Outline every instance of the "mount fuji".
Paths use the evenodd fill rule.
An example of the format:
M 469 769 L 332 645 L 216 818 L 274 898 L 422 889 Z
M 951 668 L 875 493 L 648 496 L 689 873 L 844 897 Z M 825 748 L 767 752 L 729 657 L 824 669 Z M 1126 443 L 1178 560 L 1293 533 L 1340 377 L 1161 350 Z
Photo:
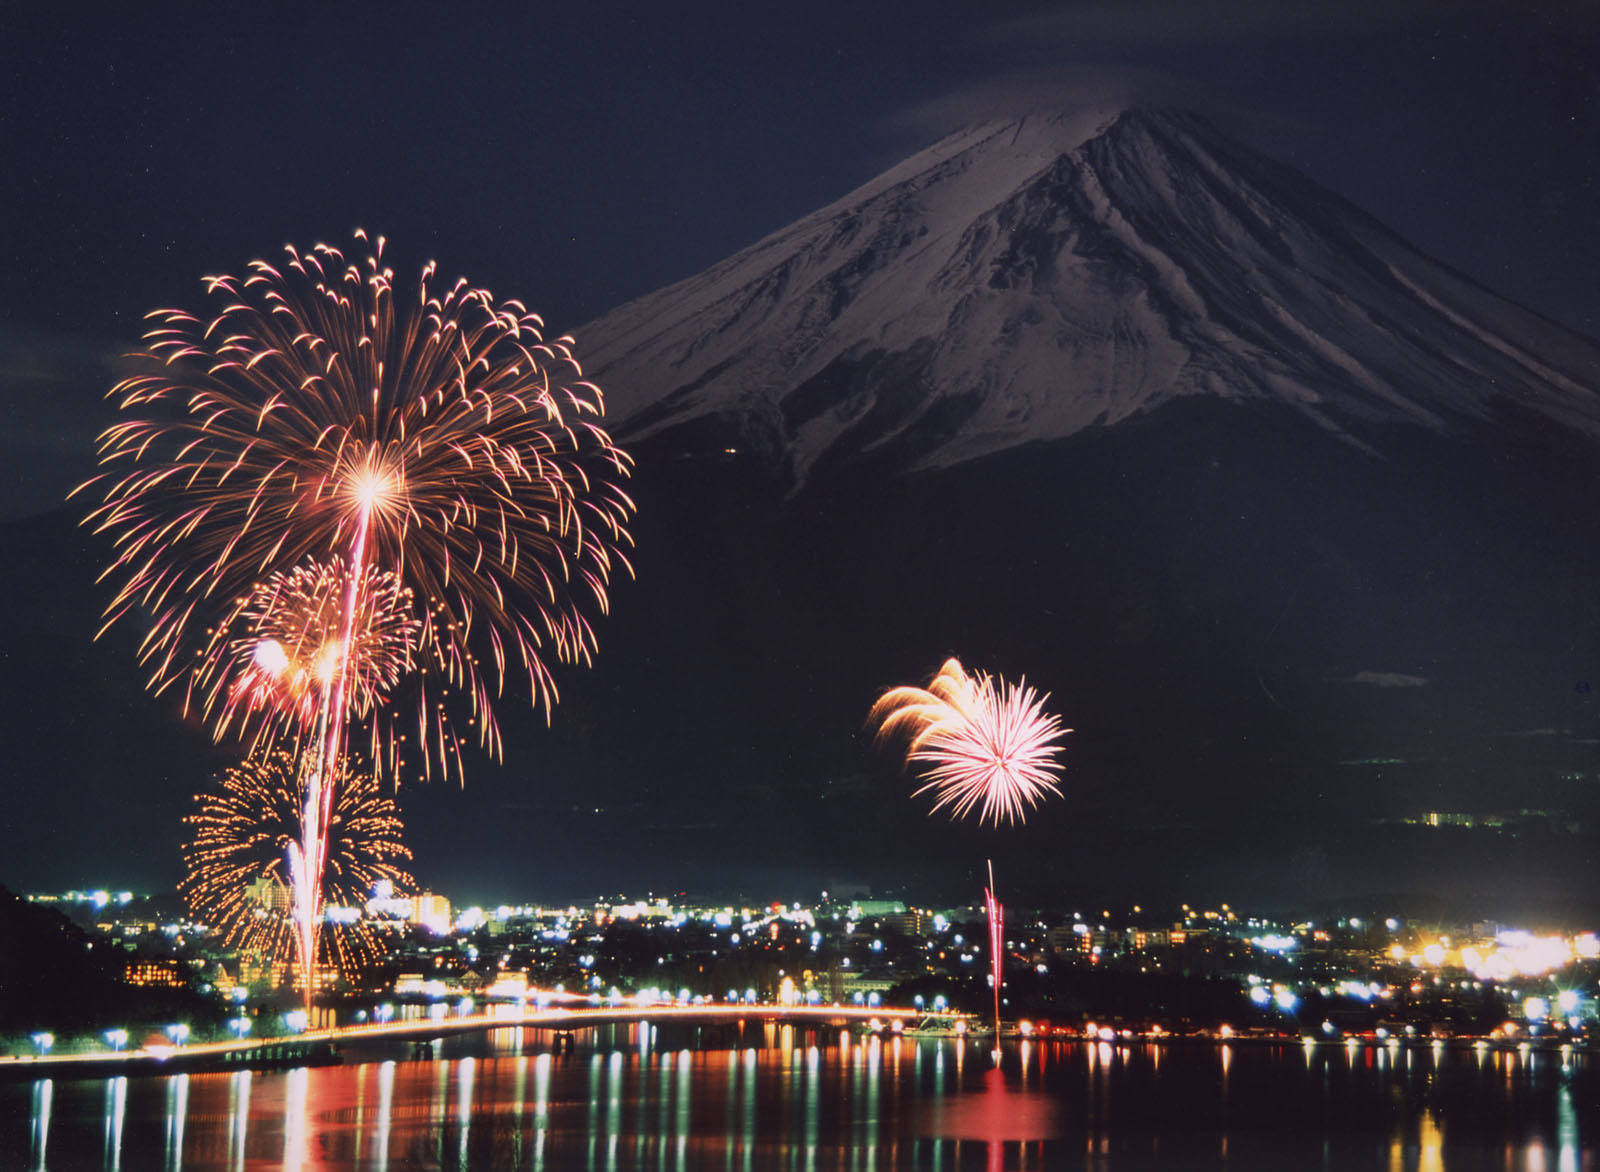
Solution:
M 715 422 L 730 447 L 754 445 L 796 486 L 822 468 L 866 460 L 900 469 L 934 469 L 1128 420 L 1181 399 L 1282 403 L 1323 429 L 1359 443 L 1369 424 L 1404 423 L 1443 433 L 1514 403 L 1587 435 L 1600 434 L 1600 346 L 1507 302 L 1413 249 L 1366 214 L 1290 170 L 1228 141 L 1194 115 L 1123 108 L 987 122 L 949 136 L 841 199 L 698 275 L 625 305 L 578 332 L 623 434 L 645 441 Z

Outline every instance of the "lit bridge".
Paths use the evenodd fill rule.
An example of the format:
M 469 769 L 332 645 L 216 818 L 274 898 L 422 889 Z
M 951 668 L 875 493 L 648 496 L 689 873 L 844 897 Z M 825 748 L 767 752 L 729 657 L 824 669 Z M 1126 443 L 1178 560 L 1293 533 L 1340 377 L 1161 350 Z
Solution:
M 761 1004 L 757 1003 L 685 1005 L 661 1003 L 644 1006 L 622 1003 L 524 1009 L 514 1005 L 491 1005 L 478 1012 L 382 1022 L 370 1022 L 323 1030 L 308 1030 L 292 1037 L 298 1040 L 323 1040 L 334 1042 L 372 1038 L 433 1039 L 450 1035 L 513 1028 L 523 1028 L 568 1033 L 578 1030 L 619 1024 L 676 1022 L 697 1025 L 723 1025 L 750 1022 L 845 1027 L 874 1021 L 887 1028 L 920 1020 L 926 1015 L 923 1010 L 885 1007 Z
M 356 1024 L 276 1036 L 179 1045 L 147 1045 L 142 1048 L 69 1054 L 0 1058 L 0 1078 L 90 1077 L 313 1064 L 338 1060 L 338 1046 L 348 1042 L 387 1040 L 431 1041 L 451 1036 L 505 1029 L 528 1029 L 569 1035 L 590 1028 L 641 1023 L 680 1023 L 692 1025 L 784 1024 L 843 1028 L 876 1022 L 879 1028 L 900 1029 L 927 1016 L 923 1010 L 882 1006 L 869 1008 L 833 1005 L 734 1004 L 721 1005 L 637 1004 L 621 1003 L 523 1009 L 519 1005 L 491 1004 L 481 1011 Z

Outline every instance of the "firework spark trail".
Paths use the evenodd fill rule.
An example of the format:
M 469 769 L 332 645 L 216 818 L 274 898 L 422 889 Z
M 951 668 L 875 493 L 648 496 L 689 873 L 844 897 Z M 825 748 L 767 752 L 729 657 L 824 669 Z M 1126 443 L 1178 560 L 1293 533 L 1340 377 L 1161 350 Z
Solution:
M 301 947 L 298 919 L 276 908 L 270 892 L 279 891 L 286 902 L 294 898 L 287 859 L 300 836 L 306 787 L 296 757 L 286 749 L 264 750 L 223 773 L 218 790 L 195 795 L 196 811 L 184 818 L 189 831 L 183 846 L 185 873 L 178 887 L 192 913 L 221 933 L 229 945 L 285 964 L 297 958 Z M 348 769 L 339 779 L 329 824 L 324 903 L 359 906 L 375 884 L 386 879 L 401 893 L 415 886 L 405 867 L 412 855 L 403 842 L 397 807 L 370 773 Z M 334 926 L 320 934 L 322 961 L 348 976 L 374 954 L 371 928 L 362 921 Z
M 196 638 L 204 623 L 234 619 L 261 582 L 321 559 L 347 558 L 337 669 L 318 696 L 314 752 L 308 767 L 301 836 L 291 853 L 309 1003 L 319 891 L 352 691 L 350 663 L 371 568 L 390 573 L 416 599 L 417 759 L 423 773 L 461 776 L 461 745 L 439 697 L 462 691 L 480 746 L 497 756 L 501 746 L 492 703 L 503 689 L 512 653 L 521 661 L 533 701 L 549 714 L 557 695 L 548 660 L 589 663 L 595 644 L 589 613 L 607 610 L 610 573 L 626 563 L 632 502 L 619 486 L 632 463 L 599 425 L 604 406 L 598 388 L 584 381 L 566 338 L 545 342 L 538 317 L 460 279 L 443 295 L 430 292 L 435 267 L 424 267 L 415 304 L 399 316 L 380 236 L 362 265 L 323 244 L 303 253 L 289 245 L 283 268 L 252 261 L 247 278 L 207 277 L 204 285 L 223 305 L 208 321 L 176 308 L 153 312 L 142 358 L 148 367 L 111 391 L 131 417 L 108 428 L 99 439 L 103 473 L 87 484 L 105 495 L 86 522 L 112 535 L 115 555 L 104 576 L 118 583 L 101 631 L 137 609 L 153 620 L 138 652 L 157 694 L 183 680 L 186 709 L 198 703 L 220 737 L 232 708 L 214 698 L 235 692 L 249 671 L 229 682 L 230 660 L 207 656 L 219 628 Z M 186 653 L 197 642 L 198 667 Z
M 995 1053 L 999 1053 L 1001 1031 L 1000 998 L 1003 974 L 1004 947 L 1003 910 L 995 891 L 992 860 L 988 860 L 989 883 L 984 892 L 991 957 L 991 974 L 994 997 Z
M 980 822 L 1022 822 L 1045 795 L 1059 795 L 1059 738 L 1072 730 L 1063 728 L 1059 718 L 1044 711 L 1048 696 L 1040 696 L 1024 681 L 1014 686 L 980 671 L 974 678 L 954 657 L 946 662 L 927 688 L 901 687 L 889 690 L 875 704 L 867 720 L 877 725 L 879 743 L 902 736 L 908 739 L 906 764 L 920 767 L 924 783 L 914 794 L 935 793 L 934 811 L 949 807 L 952 818 L 960 819 L 976 808 Z

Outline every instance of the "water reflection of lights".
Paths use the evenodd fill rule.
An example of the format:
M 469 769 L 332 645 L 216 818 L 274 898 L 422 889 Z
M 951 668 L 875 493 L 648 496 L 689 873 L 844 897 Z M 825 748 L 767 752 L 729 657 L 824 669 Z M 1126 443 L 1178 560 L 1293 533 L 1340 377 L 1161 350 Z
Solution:
M 1556 1125 L 1557 1159 L 1557 1172 L 1577 1172 L 1580 1165 L 1579 1130 L 1575 1106 L 1569 1085 L 1563 1081 L 1557 1091 L 1557 1120 Z
M 229 1094 L 229 1131 L 227 1148 L 229 1164 L 237 1172 L 243 1168 L 245 1157 L 245 1144 L 248 1123 L 252 1072 L 247 1069 L 234 1072 L 230 1077 Z M 386 1128 L 387 1120 L 386 1113 L 383 1122 Z M 381 1164 L 379 1172 L 385 1172 Z
M 457 1090 L 457 1121 L 459 1129 L 459 1167 L 467 1167 L 467 1151 L 468 1135 L 472 1111 L 473 1085 L 475 1069 L 475 1059 L 470 1056 L 462 1059 L 458 1065 Z
M 1467 1164 L 1499 1114 L 1479 1124 L 1461 1096 L 1498 1096 L 1485 1102 L 1543 1103 L 1536 1119 L 1518 1107 L 1516 1131 L 1491 1136 L 1495 1166 L 1579 1172 L 1591 1156 L 1578 1104 L 1593 1060 L 1579 1044 L 1458 1046 L 1439 1038 L 1355 1046 L 1300 1038 L 1280 1046 L 1175 1047 L 1165 1052 L 1159 1079 L 1151 1076 L 1159 1048 L 1077 1041 L 1008 1043 L 998 1072 L 982 1059 L 963 1079 L 955 1076 L 955 1039 L 852 1038 L 850 1061 L 836 1066 L 832 1030 L 783 1036 L 732 1052 L 664 1049 L 665 1026 L 646 1062 L 621 1028 L 616 1049 L 582 1050 L 577 1058 L 545 1054 L 480 1056 L 470 1060 L 360 1064 L 305 1070 L 127 1079 L 121 1124 L 113 1080 L 13 1083 L 0 1109 L 16 1126 L 0 1130 L 0 1167 L 187 1169 L 238 1172 L 263 1162 L 304 1171 L 337 1164 L 382 1172 L 418 1161 L 453 1169 L 509 1157 L 523 1171 L 585 1166 L 586 1143 L 594 1165 L 688 1171 L 693 1167 L 984 1167 L 983 1150 L 999 1131 L 962 1141 L 932 1125 L 939 1104 L 968 1104 L 960 1126 L 984 1124 L 980 1106 L 1016 1108 L 1016 1094 L 1052 1097 L 1093 1150 L 1112 1144 L 1101 1165 L 1118 1153 L 1118 1125 L 1132 1093 L 1169 1101 L 1175 1087 L 1195 1085 L 1215 1104 L 1220 1070 L 1227 1061 L 1226 1109 L 1237 1124 L 1255 1116 L 1247 1090 L 1266 1072 L 1332 1104 L 1390 1095 L 1379 1149 L 1366 1153 L 1386 1167 L 1400 1137 L 1404 1172 Z M 1057 1137 L 1038 1150 L 1004 1139 L 1004 1167 L 1050 1168 L 1066 1157 Z M 1212 1126 L 1195 1158 L 1215 1160 L 1218 1129 Z M 1005 1095 L 1003 1103 L 979 1096 L 995 1075 Z M 434 1112 L 441 1068 L 447 1069 L 441 1113 Z M 583 1087 L 592 1076 L 592 1103 L 586 1115 Z M 1162 1129 L 1160 1158 L 1173 1159 Z M 92 1126 L 104 1110 L 104 1137 Z
M 621 1107 L 623 1096 L 624 1059 L 621 1050 L 615 1050 L 610 1053 L 607 1065 L 607 1076 L 605 1128 L 608 1167 L 615 1167 L 618 1147 L 621 1132 Z
M 758 1094 L 758 1054 L 754 1048 L 748 1048 L 743 1053 L 741 1120 L 742 1149 L 747 1164 L 754 1150 Z
M 1442 1155 L 1443 1133 L 1431 1109 L 1424 1107 L 1417 1122 L 1416 1135 L 1416 1172 L 1444 1172 L 1444 1164 Z M 1398 1125 L 1390 1141 L 1389 1166 L 1396 1169 L 1408 1167 L 1407 1149 L 1410 1145 L 1409 1129 Z
M 37 1080 L 33 1085 L 32 1120 L 30 1145 L 33 1167 L 42 1170 L 46 1165 L 46 1154 L 53 1094 L 53 1081 L 48 1079 Z
M 542 1053 L 534 1060 L 534 1138 L 533 1167 L 543 1169 L 547 1133 L 549 1128 L 549 1096 L 552 1058 L 548 1053 Z
M 285 1076 L 284 1154 L 283 1165 L 286 1170 L 296 1170 L 304 1166 L 310 1154 L 308 1150 L 307 1119 L 309 1069 L 304 1067 L 297 1067 L 289 1070 Z
M 814 1046 L 808 1050 L 808 1076 L 805 1109 L 805 1136 L 806 1168 L 814 1166 L 819 1141 L 820 1123 L 821 1063 L 820 1051 Z
M 120 1076 L 107 1080 L 105 1090 L 105 1118 L 104 1122 L 105 1144 L 105 1166 L 114 1171 L 120 1169 L 122 1136 L 126 1107 L 127 1077 Z
M 1029 1161 L 1025 1154 L 1021 1167 L 1042 1167 L 1043 1143 L 1059 1136 L 1058 1101 L 1049 1094 L 1007 1088 L 1004 1071 L 997 1066 L 984 1071 L 981 1090 L 958 1090 L 954 1095 L 934 1098 L 916 1126 L 921 1135 L 955 1142 L 955 1154 L 959 1164 L 962 1140 L 975 1140 L 986 1144 L 989 1168 L 1002 1168 L 1007 1144 L 1018 1143 L 1025 1150 L 1029 1142 L 1037 1145 L 1037 1161 Z M 934 1167 L 940 1167 L 940 1148 L 934 1148 Z M 876 1127 L 869 1134 L 869 1138 L 876 1136 Z
M 169 1169 L 180 1169 L 183 1161 L 184 1132 L 189 1088 L 189 1076 L 184 1073 L 168 1078 L 167 1085 L 166 1133 L 166 1164 Z

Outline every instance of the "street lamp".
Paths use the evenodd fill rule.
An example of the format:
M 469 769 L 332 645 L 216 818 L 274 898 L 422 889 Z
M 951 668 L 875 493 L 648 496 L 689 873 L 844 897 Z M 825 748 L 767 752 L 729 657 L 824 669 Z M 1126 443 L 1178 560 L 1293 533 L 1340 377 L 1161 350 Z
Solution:
M 181 1046 L 187 1039 L 189 1035 L 189 1027 L 181 1022 L 167 1026 L 165 1032 L 175 1046 Z
M 241 1016 L 229 1020 L 229 1028 L 236 1038 L 242 1039 L 251 1032 L 252 1024 L 249 1018 Z
M 114 1051 L 120 1052 L 126 1044 L 128 1039 L 127 1030 L 118 1028 L 105 1031 L 103 1035 Z
M 38 1049 L 40 1058 L 48 1053 L 54 1042 L 54 1035 L 49 1032 L 39 1032 L 31 1035 L 31 1039 Z
M 291 1033 L 300 1033 L 306 1029 L 308 1022 L 308 1016 L 304 1010 L 292 1010 L 283 1014 L 283 1021 L 286 1029 Z

